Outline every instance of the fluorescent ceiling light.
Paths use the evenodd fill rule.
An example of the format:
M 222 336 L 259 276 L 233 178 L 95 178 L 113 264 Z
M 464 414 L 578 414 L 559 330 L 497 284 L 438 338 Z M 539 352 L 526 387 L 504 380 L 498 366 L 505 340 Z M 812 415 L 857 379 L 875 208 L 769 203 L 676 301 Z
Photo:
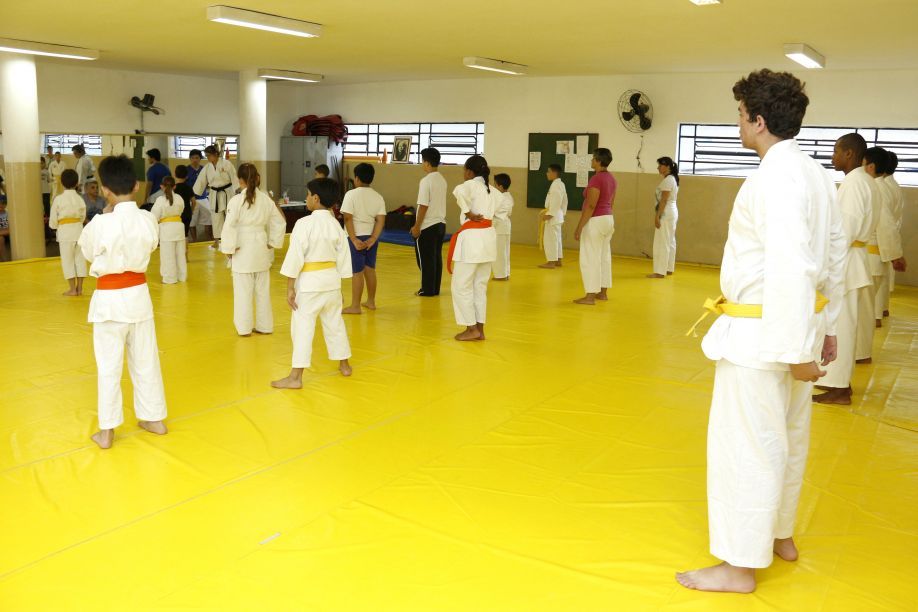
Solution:
M 526 74 L 527 66 L 504 61 L 478 57 L 465 57 L 463 60 L 464 65 L 468 67 L 478 69 L 514 75 L 522 75 Z
M 281 80 L 312 83 L 320 82 L 324 79 L 323 75 L 303 73 L 299 72 L 279 70 L 269 69 L 258 69 L 258 77 L 270 80 Z
M 302 37 L 310 38 L 320 36 L 322 32 L 321 25 L 295 19 L 286 18 L 280 16 L 221 5 L 207 7 L 207 19 L 216 22 Z
M 97 50 L 28 41 L 0 38 L 0 51 L 7 52 L 65 58 L 83 60 L 95 60 L 99 58 L 99 51 Z
M 809 69 L 825 68 L 825 57 L 804 43 L 784 44 L 784 53 L 788 58 Z
M 711 5 L 720 4 L 723 2 L 720 0 L 690 0 L 693 4 L 701 6 L 706 5 Z

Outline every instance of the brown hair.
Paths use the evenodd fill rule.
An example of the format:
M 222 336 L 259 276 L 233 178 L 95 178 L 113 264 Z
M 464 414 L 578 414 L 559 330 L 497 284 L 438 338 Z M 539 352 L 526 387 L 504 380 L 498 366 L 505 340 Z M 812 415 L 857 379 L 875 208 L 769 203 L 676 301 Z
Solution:
M 251 206 L 255 200 L 257 186 L 260 186 L 260 176 L 255 166 L 250 163 L 244 163 L 238 168 L 237 177 L 246 183 L 245 201 Z
M 161 185 L 162 189 L 163 187 L 164 194 L 168 201 L 169 201 L 170 205 L 174 203 L 173 197 L 173 193 L 172 189 L 166 190 L 165 188 L 168 184 L 171 188 L 175 188 L 175 179 L 171 176 L 167 176 L 162 178 Z
M 764 120 L 769 132 L 773 135 L 783 139 L 793 138 L 799 133 L 809 101 L 804 89 L 804 84 L 792 74 L 787 72 L 775 72 L 768 69 L 763 69 L 751 73 L 736 83 L 733 88 L 734 98 L 745 105 L 748 121 L 754 122 L 757 116 L 761 116 Z

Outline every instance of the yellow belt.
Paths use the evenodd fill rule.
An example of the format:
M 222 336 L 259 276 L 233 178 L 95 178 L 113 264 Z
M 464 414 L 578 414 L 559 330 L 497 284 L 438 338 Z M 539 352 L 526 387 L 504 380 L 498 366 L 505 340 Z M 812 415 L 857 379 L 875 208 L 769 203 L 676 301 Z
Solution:
M 182 222 L 181 217 L 179 216 L 170 216 L 168 217 L 163 217 L 159 222 L 160 224 L 164 223 L 175 222 Z
M 868 253 L 880 256 L 880 251 L 878 245 L 867 245 L 866 249 Z
M 83 220 L 80 218 L 60 218 L 62 219 L 58 219 L 58 224 L 61 225 L 78 223 L 82 223 Z
M 851 243 L 851 247 L 856 248 L 865 248 L 867 245 L 867 243 L 860 241 L 855 240 Z
M 307 272 L 316 271 L 334 268 L 337 266 L 336 262 L 305 262 L 300 272 Z
M 736 318 L 762 318 L 763 309 L 762 305 L 752 304 L 738 304 L 729 302 L 721 295 L 717 300 L 709 299 L 706 300 L 704 306 L 706 312 L 700 317 L 686 334 L 686 336 L 692 335 L 697 337 L 696 328 L 712 313 L 717 315 L 724 314 Z M 816 314 L 822 312 L 829 301 L 824 295 L 817 291 L 816 300 L 814 310 Z

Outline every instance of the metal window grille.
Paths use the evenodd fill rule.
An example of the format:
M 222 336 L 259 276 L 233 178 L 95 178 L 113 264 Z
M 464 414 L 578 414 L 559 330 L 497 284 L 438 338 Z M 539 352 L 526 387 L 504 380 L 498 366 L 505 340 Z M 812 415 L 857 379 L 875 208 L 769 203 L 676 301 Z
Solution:
M 52 147 L 54 151 L 69 155 L 73 146 L 82 144 L 88 156 L 100 156 L 102 153 L 102 136 L 98 134 L 45 134 L 43 138 L 41 153 L 44 155 L 48 146 Z
M 231 157 L 238 157 L 238 136 L 189 136 L 174 136 L 173 145 L 173 151 L 176 158 L 183 159 L 188 159 L 191 150 L 196 149 L 203 151 L 207 146 L 214 145 L 217 139 L 225 139 L 225 145 L 224 152 L 229 151 Z
M 343 150 L 344 156 L 381 156 L 385 150 L 391 159 L 395 136 L 412 136 L 412 141 L 409 159 L 412 163 L 420 163 L 420 151 L 428 147 L 435 147 L 440 151 L 442 164 L 462 164 L 471 155 L 484 153 L 484 122 L 475 123 L 391 123 L 347 124 L 348 138 Z

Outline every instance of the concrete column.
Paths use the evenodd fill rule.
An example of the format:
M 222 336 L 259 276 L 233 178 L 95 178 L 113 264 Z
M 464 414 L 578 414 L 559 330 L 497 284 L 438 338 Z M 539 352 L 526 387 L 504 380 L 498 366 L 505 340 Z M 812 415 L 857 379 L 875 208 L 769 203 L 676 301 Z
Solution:
M 45 256 L 45 249 L 41 187 L 40 150 L 41 146 L 38 117 L 37 82 L 35 63 L 33 56 L 0 52 L 0 125 L 3 131 L 3 145 L 12 259 L 25 259 Z
M 239 163 L 250 163 L 255 164 L 262 178 L 261 188 L 266 191 L 273 187 L 268 185 L 269 179 L 267 172 L 267 84 L 266 80 L 257 76 L 257 70 L 243 70 L 239 74 L 239 83 L 240 119 L 241 125 L 239 145 Z

